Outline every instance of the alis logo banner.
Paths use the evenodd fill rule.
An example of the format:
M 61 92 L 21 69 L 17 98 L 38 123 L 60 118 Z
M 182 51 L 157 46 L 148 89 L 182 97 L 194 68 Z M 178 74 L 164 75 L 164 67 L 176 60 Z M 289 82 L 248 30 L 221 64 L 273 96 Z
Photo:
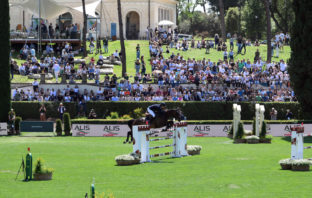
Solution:
M 79 136 L 98 137 L 112 137 L 116 136 L 120 137 L 122 136 L 126 136 L 127 132 L 129 131 L 129 127 L 126 125 L 119 125 L 109 124 L 105 125 L 101 124 L 73 124 L 72 127 L 72 132 L 73 136 Z
M 74 127 L 73 126 L 73 130 L 77 131 L 76 132 L 76 136 L 86 136 L 90 133 L 86 131 L 89 131 L 90 129 L 89 125 L 78 125 Z
M 107 125 L 109 126 L 104 126 L 104 130 L 103 128 L 104 133 L 103 135 L 104 137 L 108 137 L 117 136 L 119 131 L 120 131 L 120 127 L 115 125 Z

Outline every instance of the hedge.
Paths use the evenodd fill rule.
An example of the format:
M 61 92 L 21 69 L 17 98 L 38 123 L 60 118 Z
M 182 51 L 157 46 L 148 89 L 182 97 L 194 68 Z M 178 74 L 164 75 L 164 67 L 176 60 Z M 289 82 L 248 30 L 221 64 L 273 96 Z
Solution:
M 97 119 L 74 119 L 70 121 L 73 124 L 127 124 L 128 120 L 117 119 L 117 120 Z M 232 120 L 187 120 L 187 122 L 189 125 L 196 124 L 227 124 L 231 125 L 232 124 Z M 302 123 L 307 124 L 311 124 L 312 122 L 312 120 L 266 120 L 266 124 L 300 124 Z M 251 120 L 242 120 L 240 121 L 244 124 L 251 124 L 254 122 Z
M 180 107 L 187 119 L 190 120 L 232 120 L 233 113 L 232 108 L 233 102 L 197 102 L 166 102 L 168 109 Z M 120 102 L 98 101 L 96 102 L 87 102 L 86 107 L 88 114 L 92 108 L 94 108 L 98 118 L 103 118 L 109 112 L 118 112 L 120 116 L 128 114 L 138 107 L 145 109 L 150 105 L 157 103 L 158 102 Z M 299 103 L 291 102 L 284 103 L 280 102 L 276 102 L 272 103 L 262 103 L 265 107 L 265 119 L 270 121 L 270 111 L 273 106 L 278 112 L 277 119 L 281 120 L 285 119 L 286 111 L 288 108 L 292 111 L 295 119 L 303 119 Z M 12 102 L 12 104 L 17 116 L 20 116 L 24 119 L 39 119 L 39 110 L 41 103 L 37 102 Z M 255 113 L 255 103 L 249 102 L 243 102 L 238 104 L 240 104 L 242 109 L 241 116 L 242 120 L 252 120 Z M 47 109 L 47 117 L 58 118 L 58 114 L 57 110 L 59 103 L 46 102 L 45 105 Z M 67 112 L 70 114 L 71 118 L 77 118 L 78 107 L 77 103 L 64 103 Z

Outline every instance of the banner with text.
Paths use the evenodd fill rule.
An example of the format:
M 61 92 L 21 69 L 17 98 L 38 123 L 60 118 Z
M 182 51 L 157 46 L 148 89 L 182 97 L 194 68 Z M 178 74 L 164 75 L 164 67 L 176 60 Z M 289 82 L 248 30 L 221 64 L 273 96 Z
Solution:
M 127 125 L 109 124 L 102 125 L 100 124 L 72 124 L 72 135 L 75 136 L 103 137 L 125 137 L 130 130 Z M 191 137 L 227 137 L 227 132 L 231 129 L 231 124 L 192 124 L 187 126 L 188 136 Z M 267 124 L 267 134 L 274 136 L 289 136 L 291 124 Z M 305 124 L 305 134 L 312 134 L 312 124 Z M 245 130 L 252 130 L 252 125 L 244 125 Z M 166 136 L 168 133 L 162 133 L 158 136 Z

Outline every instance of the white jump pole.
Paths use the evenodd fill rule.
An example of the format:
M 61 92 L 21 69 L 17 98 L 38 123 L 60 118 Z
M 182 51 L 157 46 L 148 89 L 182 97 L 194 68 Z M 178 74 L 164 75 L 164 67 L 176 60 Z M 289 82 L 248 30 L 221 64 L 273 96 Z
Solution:
M 295 127 L 291 127 L 291 159 L 295 160 L 297 156 L 296 157 L 297 151 L 297 134 L 296 129 Z
M 233 137 L 235 137 L 238 130 L 238 126 L 241 119 L 241 106 L 236 104 L 233 104 Z
M 304 150 L 303 143 L 303 135 L 304 131 L 301 131 L 297 126 L 297 146 L 296 144 L 297 148 L 297 153 L 296 158 L 299 159 L 303 159 L 303 148 Z
M 255 132 L 256 134 L 254 135 L 259 136 L 260 121 L 260 106 L 261 105 L 257 104 L 255 106 L 255 122 L 256 120 L 255 127 Z
M 185 122 L 181 122 L 176 124 L 176 130 L 175 128 L 176 134 L 176 139 L 175 137 L 177 147 L 176 151 L 176 155 L 180 157 L 183 156 L 188 156 L 187 147 L 187 123 Z

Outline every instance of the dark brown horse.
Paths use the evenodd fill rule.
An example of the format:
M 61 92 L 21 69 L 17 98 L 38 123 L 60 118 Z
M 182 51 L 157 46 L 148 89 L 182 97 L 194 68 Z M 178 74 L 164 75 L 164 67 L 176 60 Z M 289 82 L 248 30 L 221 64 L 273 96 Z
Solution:
M 162 131 L 166 131 L 173 126 L 173 121 L 169 120 L 174 118 L 179 121 L 184 120 L 185 118 L 181 110 L 179 109 L 170 109 L 172 110 L 167 110 L 162 114 L 158 115 L 157 114 L 155 118 L 150 120 L 149 124 L 150 128 L 158 128 L 167 127 Z M 132 127 L 135 125 L 146 125 L 146 119 L 144 118 L 140 118 L 136 119 L 133 119 L 128 121 L 128 125 L 130 129 L 130 130 L 127 134 L 127 139 L 123 142 L 125 143 L 130 142 L 133 142 L 133 136 Z M 129 142 L 129 139 L 131 136 L 131 141 Z

